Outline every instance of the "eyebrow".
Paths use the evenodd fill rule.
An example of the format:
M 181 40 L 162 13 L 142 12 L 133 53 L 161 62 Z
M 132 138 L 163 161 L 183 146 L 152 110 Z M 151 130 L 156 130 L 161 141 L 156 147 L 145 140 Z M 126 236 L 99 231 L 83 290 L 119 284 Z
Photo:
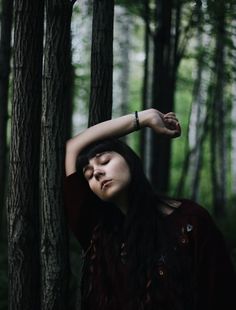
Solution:
M 94 158 L 98 159 L 103 155 L 107 153 L 112 153 L 109 151 L 103 151 L 105 152 L 98 153 L 93 157 L 91 158 Z M 84 173 L 89 169 L 91 168 L 90 164 L 87 164 L 83 169 L 83 173 Z

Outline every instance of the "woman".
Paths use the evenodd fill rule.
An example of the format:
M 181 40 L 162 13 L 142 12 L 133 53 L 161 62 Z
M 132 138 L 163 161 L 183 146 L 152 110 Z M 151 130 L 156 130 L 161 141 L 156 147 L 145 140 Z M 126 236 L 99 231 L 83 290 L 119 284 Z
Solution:
M 223 309 L 236 304 L 232 295 L 236 292 L 235 274 L 222 236 L 206 210 L 192 201 L 182 199 L 174 200 L 156 195 L 143 172 L 139 158 L 128 146 L 121 142 L 117 138 L 144 127 L 150 127 L 156 134 L 172 138 L 180 136 L 181 132 L 179 123 L 174 113 L 163 114 L 155 109 L 151 109 L 124 116 L 98 124 L 87 129 L 67 142 L 65 163 L 67 176 L 65 182 L 66 205 L 70 227 L 80 242 L 84 250 L 84 263 L 82 283 L 82 309 L 123 310 L 155 309 L 178 310 Z

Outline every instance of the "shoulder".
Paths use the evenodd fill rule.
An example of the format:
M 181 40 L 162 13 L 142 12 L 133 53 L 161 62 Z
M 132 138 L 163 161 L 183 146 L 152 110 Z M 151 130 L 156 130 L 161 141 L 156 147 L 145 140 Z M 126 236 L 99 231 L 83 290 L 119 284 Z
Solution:
M 218 243 L 218 241 L 223 239 L 223 235 L 220 229 L 215 221 L 213 217 L 206 208 L 194 201 L 187 199 L 180 199 L 181 203 L 181 208 L 179 208 L 179 215 L 180 221 L 184 222 L 189 223 L 194 227 L 194 230 L 196 234 L 199 238 L 200 239 L 204 240 L 204 242 L 208 240 L 217 240 Z
M 202 219 L 209 220 L 211 219 L 211 216 L 209 212 L 206 208 L 194 201 L 189 199 L 178 199 L 179 202 L 181 202 L 181 212 L 183 215 L 197 217 Z
M 75 194 L 81 191 L 86 191 L 88 188 L 87 181 L 86 183 L 85 179 L 76 172 L 73 173 L 67 176 L 65 176 L 64 181 L 64 189 L 66 193 L 69 192 L 69 193 L 74 192 Z
M 82 179 L 77 172 L 75 172 L 66 176 L 65 174 L 64 181 L 65 183 L 76 182 L 78 182 L 82 180 Z
M 178 213 L 180 215 L 178 216 L 189 217 L 198 218 L 204 220 L 209 220 L 211 219 L 211 215 L 209 213 L 206 209 L 206 208 L 197 203 L 196 202 L 189 199 L 178 199 L 166 198 L 162 198 L 160 199 L 161 203 L 161 207 L 160 205 L 162 212 L 166 215 L 168 215 L 174 212 Z
M 159 206 L 162 213 L 168 222 L 170 222 L 178 227 L 186 226 L 191 225 L 196 232 L 206 233 L 210 231 L 215 230 L 216 226 L 213 218 L 207 209 L 193 200 L 181 198 L 177 198 L 173 199 L 169 198 L 162 198 L 158 200 L 162 203 Z
M 179 209 L 179 216 L 187 221 L 191 221 L 194 225 L 200 229 L 207 230 L 215 229 L 216 227 L 215 221 L 210 213 L 205 207 L 194 201 L 189 199 L 178 199 L 181 203 L 181 207 Z
M 181 206 L 182 202 L 174 199 L 168 198 L 158 198 L 159 202 L 158 207 L 161 212 L 164 216 L 167 216 L 171 214 L 177 209 Z

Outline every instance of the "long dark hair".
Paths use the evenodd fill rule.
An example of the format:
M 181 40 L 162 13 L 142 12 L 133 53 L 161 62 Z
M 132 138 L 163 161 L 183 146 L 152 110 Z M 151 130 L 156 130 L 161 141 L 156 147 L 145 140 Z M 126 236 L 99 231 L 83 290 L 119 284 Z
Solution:
M 152 270 L 163 245 L 164 235 L 161 220 L 162 215 L 158 208 L 160 200 L 154 191 L 150 183 L 144 173 L 141 160 L 131 148 L 121 141 L 117 139 L 106 139 L 108 140 L 99 141 L 90 145 L 82 151 L 77 161 L 77 169 L 78 173 L 82 173 L 82 168 L 88 163 L 89 159 L 93 158 L 96 154 L 107 151 L 114 151 L 120 154 L 126 161 L 130 169 L 131 177 L 129 192 L 129 208 L 124 220 L 122 228 L 127 254 L 127 264 L 129 275 L 129 281 L 130 293 L 134 299 L 140 298 L 144 298 L 145 291 L 148 279 L 148 275 Z M 107 239 L 111 239 L 115 233 L 112 229 L 111 224 L 111 218 L 108 214 L 103 220 L 102 232 L 100 232 L 101 238 Z M 100 274 L 106 274 L 102 270 Z

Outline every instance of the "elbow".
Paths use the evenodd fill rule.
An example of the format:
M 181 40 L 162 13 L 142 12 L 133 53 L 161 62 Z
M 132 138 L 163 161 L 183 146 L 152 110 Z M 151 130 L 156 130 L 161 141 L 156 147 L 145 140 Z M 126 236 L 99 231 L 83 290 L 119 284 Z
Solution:
M 66 141 L 66 153 L 75 153 L 77 148 L 77 144 L 75 140 L 75 139 L 72 138 Z
M 70 139 L 66 141 L 66 152 L 70 151 L 72 149 L 73 143 L 72 139 Z

